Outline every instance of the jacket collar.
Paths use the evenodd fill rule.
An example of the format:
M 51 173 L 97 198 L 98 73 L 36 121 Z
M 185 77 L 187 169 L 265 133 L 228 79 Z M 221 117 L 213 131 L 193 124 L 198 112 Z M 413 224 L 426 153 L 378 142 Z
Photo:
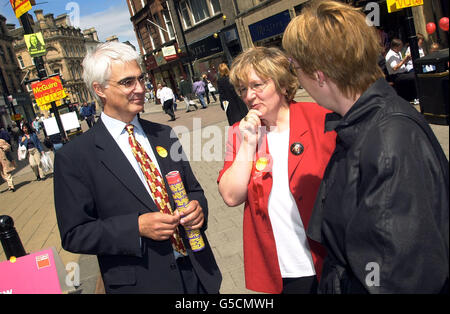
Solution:
M 334 130 L 337 132 L 338 139 L 346 145 L 351 146 L 358 136 L 361 125 L 359 123 L 375 112 L 383 106 L 386 98 L 395 95 L 395 91 L 391 88 L 384 78 L 380 78 L 371 85 L 360 97 L 346 114 L 344 117 L 334 112 L 326 115 L 325 124 L 325 130 L 326 132 Z
M 106 128 L 101 119 L 99 119 L 92 129 L 94 133 L 94 141 L 97 149 L 96 152 L 100 160 L 104 165 L 129 191 L 152 211 L 158 211 L 158 209 L 134 170 L 121 150 L 111 135 Z

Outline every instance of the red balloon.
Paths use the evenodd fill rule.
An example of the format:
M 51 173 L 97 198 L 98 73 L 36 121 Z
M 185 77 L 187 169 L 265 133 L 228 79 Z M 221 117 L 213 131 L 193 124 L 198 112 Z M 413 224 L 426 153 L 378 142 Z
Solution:
M 449 18 L 447 17 L 442 17 L 439 22 L 439 25 L 441 29 L 445 31 L 449 31 Z
M 426 32 L 431 35 L 432 34 L 436 31 L 436 27 L 435 23 L 431 22 L 430 22 L 426 24 Z

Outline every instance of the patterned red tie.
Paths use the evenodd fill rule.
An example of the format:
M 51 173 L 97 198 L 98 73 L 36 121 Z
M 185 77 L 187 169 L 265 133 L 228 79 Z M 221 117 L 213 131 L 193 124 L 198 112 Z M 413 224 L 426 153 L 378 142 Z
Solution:
M 173 213 L 163 179 L 158 170 L 138 141 L 136 139 L 134 135 L 134 125 L 128 124 L 125 128 L 129 135 L 129 141 L 133 154 L 137 161 L 145 177 L 153 198 L 160 212 L 166 214 L 173 215 Z M 170 238 L 174 250 L 185 256 L 187 255 L 185 247 L 180 236 L 178 228 L 176 228 L 174 233 Z

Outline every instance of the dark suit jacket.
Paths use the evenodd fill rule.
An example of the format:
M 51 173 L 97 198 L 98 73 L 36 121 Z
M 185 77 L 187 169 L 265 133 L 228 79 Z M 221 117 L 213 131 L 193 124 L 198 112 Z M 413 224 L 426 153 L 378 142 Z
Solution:
M 54 168 L 54 187 L 56 211 L 63 249 L 75 253 L 97 255 L 101 272 L 107 293 L 183 293 L 182 281 L 178 270 L 170 240 L 157 241 L 139 236 L 138 215 L 159 210 L 134 170 L 100 119 L 98 123 L 86 133 L 70 142 L 56 153 Z M 163 178 L 169 172 L 175 170 L 179 171 L 184 183 L 189 199 L 199 201 L 205 215 L 205 223 L 201 230 L 206 246 L 204 250 L 195 253 L 191 251 L 183 228 L 179 227 L 194 269 L 202 284 L 208 293 L 218 293 L 221 282 L 221 275 L 204 232 L 207 224 L 208 206 L 203 190 L 194 175 L 188 161 L 173 161 L 170 155 L 171 148 L 175 147 L 182 154 L 182 148 L 176 136 L 171 136 L 171 127 L 139 119 L 141 124 L 155 153 Z M 165 158 L 159 157 L 154 148 L 158 146 L 164 147 L 170 154 Z M 172 208 L 176 207 L 169 191 Z

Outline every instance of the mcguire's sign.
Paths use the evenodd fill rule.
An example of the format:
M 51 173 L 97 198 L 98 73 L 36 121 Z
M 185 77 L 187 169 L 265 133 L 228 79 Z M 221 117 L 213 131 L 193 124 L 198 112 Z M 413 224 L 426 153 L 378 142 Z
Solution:
M 10 0 L 11 5 L 14 11 L 17 18 L 18 18 L 22 17 L 20 16 L 27 12 L 32 8 L 31 4 L 29 0 Z
M 43 81 L 32 84 L 32 88 L 35 99 L 38 105 L 41 106 L 66 97 L 64 89 L 59 76 L 55 76 Z
M 390 13 L 395 12 L 402 9 L 409 7 L 411 7 L 423 5 L 423 0 L 387 0 L 387 5 L 389 14 Z

